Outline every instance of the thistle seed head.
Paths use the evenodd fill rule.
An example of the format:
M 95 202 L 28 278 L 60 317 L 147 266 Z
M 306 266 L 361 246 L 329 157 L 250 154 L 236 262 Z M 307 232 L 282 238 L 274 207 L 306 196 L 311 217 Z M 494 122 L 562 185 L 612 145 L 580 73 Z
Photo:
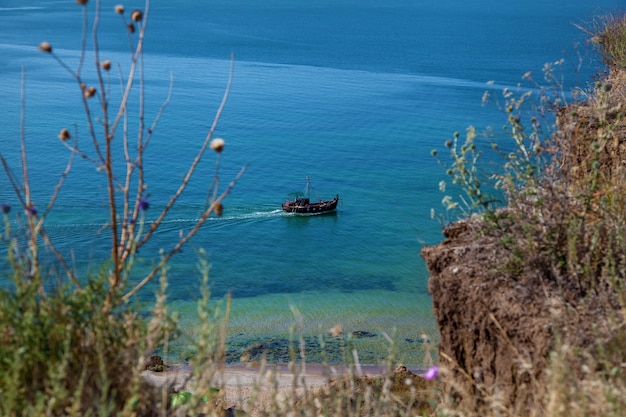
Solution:
M 3 214 L 8 214 L 10 211 L 10 205 L 5 203 L 1 203 L 3 204 L 0 204 L 0 212 Z
M 137 9 L 131 13 L 131 20 L 135 22 L 140 22 L 143 18 L 143 13 L 141 10 Z
M 127 25 L 129 33 L 135 33 L 135 27 L 133 23 L 128 23 L 128 25 Z
M 221 202 L 217 202 L 215 205 L 214 212 L 218 217 L 222 216 L 223 212 L 223 206 Z
M 43 52 L 47 53 L 51 53 L 52 52 L 52 48 L 50 43 L 46 41 L 39 43 L 38 49 Z
M 217 153 L 221 153 L 224 147 L 225 143 L 224 139 L 220 138 L 215 138 L 210 144 L 210 148 L 217 152 Z
M 59 133 L 58 137 L 59 137 L 60 140 L 64 142 L 70 138 L 71 136 L 69 131 L 67 128 L 63 128 Z
M 101 63 L 101 67 L 106 71 L 109 71 L 111 67 L 111 64 L 110 60 L 106 60 Z
M 120 14 L 120 15 L 124 13 L 124 6 L 122 5 L 116 5 L 114 9 L 116 13 Z
M 84 97 L 86 98 L 90 98 L 94 96 L 96 92 L 96 88 L 92 86 L 84 90 Z
M 76 0 L 76 3 L 80 5 L 86 5 L 88 2 L 88 0 Z

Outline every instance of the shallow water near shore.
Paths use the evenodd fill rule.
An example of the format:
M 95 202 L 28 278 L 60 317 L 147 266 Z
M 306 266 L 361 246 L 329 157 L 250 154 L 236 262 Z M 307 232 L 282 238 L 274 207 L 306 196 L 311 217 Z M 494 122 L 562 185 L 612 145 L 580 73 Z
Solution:
M 524 72 L 533 71 L 540 80 L 543 64 L 564 58 L 565 88 L 584 86 L 601 67 L 573 23 L 584 23 L 595 15 L 617 10 L 618 1 L 574 1 L 565 6 L 534 1 L 514 6 L 491 1 L 402 2 L 341 1 L 320 3 L 271 1 L 263 4 L 240 0 L 228 3 L 179 1 L 171 5 L 151 4 L 145 56 L 147 116 L 153 118 L 167 95 L 171 73 L 174 77 L 173 95 L 148 148 L 146 167 L 150 206 L 144 220 L 148 224 L 166 204 L 210 126 L 227 81 L 231 53 L 235 53 L 232 90 L 216 134 L 227 141 L 220 163 L 221 184 L 225 185 L 246 165 L 248 170 L 225 202 L 224 216 L 212 218 L 170 266 L 168 291 L 171 310 L 178 311 L 183 329 L 192 329 L 197 322 L 196 307 L 200 278 L 197 249 L 205 249 L 210 266 L 210 287 L 216 303 L 233 294 L 228 334 L 233 361 L 251 345 L 280 346 L 302 334 L 311 340 L 328 338 L 329 329 L 341 327 L 344 339 L 354 344 L 363 363 L 380 364 L 394 348 L 399 359 L 408 365 L 427 362 L 425 339 L 436 345 L 437 329 L 427 288 L 428 272 L 419 254 L 422 245 L 441 242 L 441 225 L 430 217 L 431 209 L 442 210 L 439 184 L 446 174 L 430 154 L 432 148 L 445 155 L 444 141 L 473 124 L 478 129 L 502 125 L 506 119 L 494 106 L 481 106 L 481 97 L 487 89 L 496 97 L 504 86 L 515 90 Z M 30 8 L 15 0 L 0 5 L 0 113 L 4 131 L 0 136 L 0 151 L 18 173 L 21 68 L 26 70 L 26 131 L 35 203 L 43 207 L 67 161 L 67 150 L 55 140 L 60 128 L 76 126 L 82 148 L 90 149 L 75 82 L 52 59 L 35 48 L 43 39 L 52 43 L 58 56 L 74 68 L 79 57 L 80 8 L 72 2 L 45 0 Z M 47 225 L 48 232 L 63 254 L 74 253 L 78 271 L 93 270 L 108 257 L 104 178 L 86 161 L 76 161 Z M 186 193 L 150 244 L 142 249 L 134 278 L 138 280 L 163 248 L 170 249 L 180 232 L 190 230 L 203 208 L 214 173 L 215 154 L 209 154 Z M 337 213 L 306 217 L 284 214 L 279 207 L 289 194 L 304 189 L 306 175 L 311 177 L 315 198 L 341 197 Z M 103 57 L 126 67 L 128 38 L 111 4 L 104 2 L 100 36 Z M 0 199 L 18 207 L 7 180 L 0 175 Z M 153 282 L 139 293 L 140 302 L 151 302 L 159 283 Z M 173 345 L 172 358 L 184 356 L 185 338 Z M 92 56 L 87 56 L 85 76 L 93 83 Z M 314 350 L 306 358 L 317 363 L 320 354 Z M 493 139 L 506 142 L 504 134 Z

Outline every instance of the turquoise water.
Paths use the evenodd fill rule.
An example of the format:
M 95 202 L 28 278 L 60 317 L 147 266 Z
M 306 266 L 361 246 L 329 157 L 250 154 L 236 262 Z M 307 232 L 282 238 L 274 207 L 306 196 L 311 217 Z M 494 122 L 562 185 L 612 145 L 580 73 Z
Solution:
M 356 341 L 365 363 L 381 361 L 389 350 L 387 335 L 396 341 L 399 355 L 406 363 L 419 364 L 424 360 L 423 333 L 436 343 L 437 333 L 427 289 L 428 272 L 419 254 L 422 245 L 441 241 L 441 225 L 430 217 L 431 208 L 441 209 L 439 185 L 446 173 L 429 154 L 432 148 L 444 153 L 444 141 L 468 126 L 501 126 L 506 119 L 494 106 L 482 107 L 481 98 L 487 88 L 496 96 L 503 87 L 515 88 L 527 70 L 540 76 L 543 64 L 564 58 L 565 88 L 586 84 L 602 67 L 573 23 L 586 23 L 596 14 L 617 11 L 621 1 L 524 2 L 521 6 L 495 1 L 271 1 L 263 3 L 239 0 L 226 3 L 179 1 L 151 5 L 145 55 L 147 118 L 150 123 L 167 94 L 171 73 L 174 78 L 173 95 L 150 144 L 146 164 L 150 207 L 145 220 L 152 221 L 174 190 L 210 126 L 227 82 L 231 52 L 235 55 L 232 91 L 216 133 L 227 141 L 219 170 L 223 186 L 246 164 L 248 170 L 225 202 L 224 216 L 211 219 L 171 265 L 169 294 L 172 308 L 180 312 L 184 327 L 194 326 L 198 281 L 196 248 L 208 252 L 212 294 L 217 302 L 231 291 L 233 300 L 229 334 L 241 345 L 286 337 L 294 326 L 307 335 L 322 334 L 339 324 L 345 333 L 366 332 L 374 336 Z M 80 45 L 81 9 L 71 1 L 41 1 L 27 8 L 20 1 L 5 0 L 0 6 L 0 121 L 0 151 L 16 171 L 19 166 L 21 68 L 26 72 L 26 134 L 29 150 L 30 173 L 36 204 L 43 206 L 66 162 L 68 154 L 55 137 L 62 126 L 78 130 L 82 149 L 90 149 L 75 83 L 52 59 L 35 48 L 43 40 L 49 41 L 63 60 L 75 68 Z M 77 160 L 48 222 L 48 231 L 67 256 L 74 250 L 78 270 L 90 269 L 107 258 L 105 182 L 88 161 Z M 214 172 L 215 155 L 209 153 L 185 195 L 148 247 L 143 248 L 138 272 L 146 269 L 162 248 L 169 249 L 181 230 L 190 230 L 203 207 Z M 303 190 L 307 174 L 320 198 L 341 197 L 339 209 L 332 215 L 301 217 L 283 214 L 279 206 L 290 193 Z M 103 57 L 128 68 L 128 38 L 111 2 L 104 2 L 100 36 Z M 0 200 L 17 206 L 5 176 L 0 176 Z M 157 287 L 157 282 L 140 291 L 140 300 L 149 301 Z M 92 56 L 86 57 L 85 77 L 93 81 Z

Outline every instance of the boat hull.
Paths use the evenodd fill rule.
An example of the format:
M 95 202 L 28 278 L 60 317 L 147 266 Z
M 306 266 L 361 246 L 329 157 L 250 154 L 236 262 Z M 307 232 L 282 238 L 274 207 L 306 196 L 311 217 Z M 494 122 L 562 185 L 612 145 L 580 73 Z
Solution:
M 322 201 L 315 203 L 306 202 L 298 200 L 289 201 L 283 204 L 282 205 L 282 210 L 289 213 L 304 214 L 317 214 L 329 212 L 336 210 L 338 204 L 339 198 L 337 195 L 333 200 Z

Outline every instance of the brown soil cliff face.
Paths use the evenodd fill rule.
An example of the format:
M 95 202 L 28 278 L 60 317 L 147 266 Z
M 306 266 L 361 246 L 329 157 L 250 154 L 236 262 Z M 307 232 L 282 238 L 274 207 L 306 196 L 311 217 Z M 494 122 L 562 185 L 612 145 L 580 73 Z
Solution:
M 490 229 L 479 215 L 450 225 L 444 232 L 446 239 L 439 245 L 423 248 L 422 253 L 430 271 L 429 289 L 433 299 L 433 309 L 440 332 L 439 354 L 441 364 L 452 373 L 443 379 L 443 392 L 451 397 L 457 406 L 476 415 L 498 415 L 497 409 L 507 410 L 507 415 L 545 415 L 543 408 L 549 386 L 550 353 L 561 346 L 569 346 L 572 351 L 581 350 L 601 359 L 592 363 L 573 357 L 568 365 L 567 378 L 584 378 L 585 366 L 611 368 L 626 363 L 626 331 L 624 325 L 624 310 L 613 287 L 597 281 L 592 288 L 584 288 L 567 277 L 555 278 L 555 272 L 535 265 L 532 258 L 520 259 L 512 248 L 502 240 L 520 222 L 513 222 L 498 229 Z
M 465 404 L 464 408 L 480 410 L 482 401 L 491 398 L 507 407 L 512 405 L 521 410 L 534 402 L 537 386 L 535 381 L 542 378 L 542 370 L 546 367 L 552 332 L 549 300 L 544 287 L 509 279 L 506 270 L 507 249 L 492 236 L 481 236 L 476 232 L 483 224 L 477 217 L 451 225 L 444 233 L 447 238 L 441 245 L 423 248 L 422 255 L 428 265 L 431 275 L 428 288 L 432 294 L 434 312 L 439 325 L 441 337 L 439 350 L 441 362 L 455 373 L 452 383 L 444 390 L 457 395 L 459 401 L 470 401 L 476 404 Z
M 462 410 L 471 410 L 477 415 L 494 414 L 494 407 L 506 411 L 505 415 L 544 415 L 542 409 L 550 382 L 550 352 L 563 346 L 572 347 L 571 352 L 586 352 L 586 358 L 599 356 L 603 360 L 593 362 L 594 369 L 615 366 L 619 369 L 626 360 L 623 348 L 626 343 L 624 292 L 626 269 L 626 254 L 615 252 L 614 242 L 621 241 L 621 231 L 626 212 L 625 204 L 606 205 L 626 182 L 626 126 L 621 117 L 621 109 L 626 107 L 626 77 L 623 71 L 614 71 L 595 100 L 559 109 L 558 115 L 559 132 L 555 135 L 555 143 L 562 143 L 553 175 L 537 188 L 534 200 L 519 199 L 507 208 L 496 213 L 497 220 L 489 222 L 477 215 L 450 225 L 444 231 L 445 240 L 441 244 L 423 248 L 421 253 L 430 271 L 429 289 L 433 299 L 433 308 L 440 332 L 440 362 L 453 374 L 443 379 L 443 392 L 451 396 Z M 584 354 L 568 363 L 567 378 L 584 378 Z M 612 217 L 600 217 L 608 210 L 614 210 Z M 590 149 L 600 149 L 595 157 L 590 157 Z M 595 189 L 587 186 L 593 175 Z M 612 272 L 605 265 L 616 265 Z M 533 204 L 541 198 L 542 204 Z

